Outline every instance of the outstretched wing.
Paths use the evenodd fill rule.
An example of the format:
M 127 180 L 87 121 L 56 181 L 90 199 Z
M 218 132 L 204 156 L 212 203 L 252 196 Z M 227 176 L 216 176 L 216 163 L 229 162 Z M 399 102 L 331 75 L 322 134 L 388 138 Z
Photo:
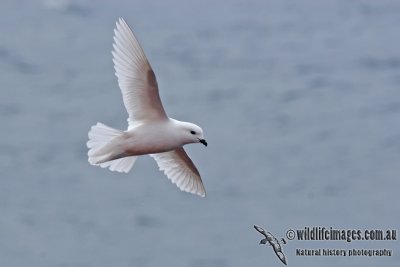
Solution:
M 119 86 L 121 90 L 124 104 L 129 115 L 129 120 L 130 125 L 135 122 L 143 120 L 153 120 L 166 119 L 167 117 L 161 102 L 158 91 L 158 87 L 155 75 L 138 41 L 124 19 L 120 18 L 116 24 L 113 48 L 115 49 L 112 51 L 114 66 Z
M 200 196 L 205 197 L 206 193 L 202 182 L 201 177 L 196 167 L 183 148 L 179 148 L 172 151 L 162 153 L 152 154 L 151 155 L 156 161 L 158 165 L 160 170 L 162 170 L 171 182 L 177 185 L 179 189 L 183 191 L 192 193 Z
M 282 247 L 277 238 L 274 236 L 269 232 L 267 233 L 270 234 L 271 240 L 269 242 L 273 248 L 274 251 L 277 256 L 281 261 L 283 263 L 286 265 L 287 264 L 285 256 L 282 250 Z
M 254 225 L 254 228 L 260 233 L 266 237 L 267 237 L 266 233 L 264 229 L 258 226 Z
M 283 264 L 287 265 L 286 257 L 285 256 L 283 252 L 281 251 L 277 251 L 274 249 L 275 252 L 277 256 L 281 261 Z

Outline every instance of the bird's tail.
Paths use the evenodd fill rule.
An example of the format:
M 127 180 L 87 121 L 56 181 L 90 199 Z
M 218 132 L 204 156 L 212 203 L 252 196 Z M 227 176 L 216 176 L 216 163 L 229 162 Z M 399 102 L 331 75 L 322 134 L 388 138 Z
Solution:
M 101 123 L 97 123 L 96 125 L 92 126 L 88 134 L 89 140 L 87 143 L 87 147 L 89 148 L 88 155 L 88 160 L 90 164 L 95 165 L 101 166 L 103 168 L 108 168 L 112 171 L 125 172 L 127 173 L 133 166 L 138 156 L 132 156 L 120 158 L 113 160 L 119 154 L 123 153 L 123 151 L 118 151 L 114 143 L 123 133 L 122 131 L 112 128 Z

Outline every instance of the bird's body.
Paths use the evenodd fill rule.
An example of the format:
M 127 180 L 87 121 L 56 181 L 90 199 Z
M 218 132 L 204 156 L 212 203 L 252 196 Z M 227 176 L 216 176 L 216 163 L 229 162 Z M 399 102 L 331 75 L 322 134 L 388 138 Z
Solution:
M 175 125 L 176 123 L 172 120 L 165 120 L 161 121 L 157 121 L 138 125 L 131 129 L 126 132 L 127 138 L 127 142 L 126 147 L 128 155 L 141 155 L 164 152 L 172 150 L 182 146 L 183 145 L 179 135 L 177 131 L 175 131 Z
M 138 156 L 149 154 L 156 160 L 159 167 L 174 184 L 175 182 L 181 190 L 205 196 L 205 192 L 199 172 L 182 147 L 191 143 L 201 143 L 207 146 L 202 129 L 193 123 L 179 121 L 168 117 L 165 112 L 158 93 L 158 86 L 155 75 L 142 49 L 130 28 L 121 17 L 115 30 L 113 58 L 117 79 L 122 92 L 124 103 L 129 115 L 128 121 L 129 125 L 127 131 L 121 131 L 99 123 L 93 126 L 89 132 L 89 140 L 87 144 L 89 149 L 88 155 L 90 164 L 106 167 L 113 171 L 128 172 L 132 167 Z
M 179 121 L 172 119 L 167 120 L 151 121 L 138 124 L 125 131 L 113 138 L 103 147 L 90 155 L 92 158 L 91 163 L 101 163 L 118 159 L 130 156 L 137 156 L 149 154 L 160 153 L 170 151 L 178 148 L 185 144 L 192 143 L 190 136 L 186 137 L 183 132 L 175 130 L 189 123 Z M 106 155 L 107 153 L 108 156 L 98 160 L 95 155 Z M 108 154 L 107 151 L 111 151 Z

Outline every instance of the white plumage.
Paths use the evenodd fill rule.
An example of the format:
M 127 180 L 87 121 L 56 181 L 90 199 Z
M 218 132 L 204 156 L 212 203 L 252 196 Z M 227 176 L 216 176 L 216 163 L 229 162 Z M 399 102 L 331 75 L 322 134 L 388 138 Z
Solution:
M 138 41 L 125 21 L 121 17 L 116 24 L 113 48 L 112 52 L 115 71 L 122 94 L 124 104 L 129 115 L 127 131 L 121 131 L 99 123 L 93 126 L 89 132 L 88 150 L 88 160 L 90 164 L 95 165 L 115 171 L 127 173 L 133 166 L 138 156 L 149 154 L 155 159 L 159 167 L 173 183 L 177 185 L 181 190 L 205 197 L 205 190 L 199 173 L 196 167 L 183 149 L 183 145 L 191 143 L 202 143 L 207 146 L 202 129 L 197 125 L 168 118 L 162 105 L 158 91 L 158 86 L 155 75 Z

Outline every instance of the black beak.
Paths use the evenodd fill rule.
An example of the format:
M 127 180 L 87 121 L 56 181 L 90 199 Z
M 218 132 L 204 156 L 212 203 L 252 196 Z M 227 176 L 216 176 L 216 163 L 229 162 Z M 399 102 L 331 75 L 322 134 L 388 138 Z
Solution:
M 208 145 L 205 139 L 199 139 L 199 142 L 206 146 Z

